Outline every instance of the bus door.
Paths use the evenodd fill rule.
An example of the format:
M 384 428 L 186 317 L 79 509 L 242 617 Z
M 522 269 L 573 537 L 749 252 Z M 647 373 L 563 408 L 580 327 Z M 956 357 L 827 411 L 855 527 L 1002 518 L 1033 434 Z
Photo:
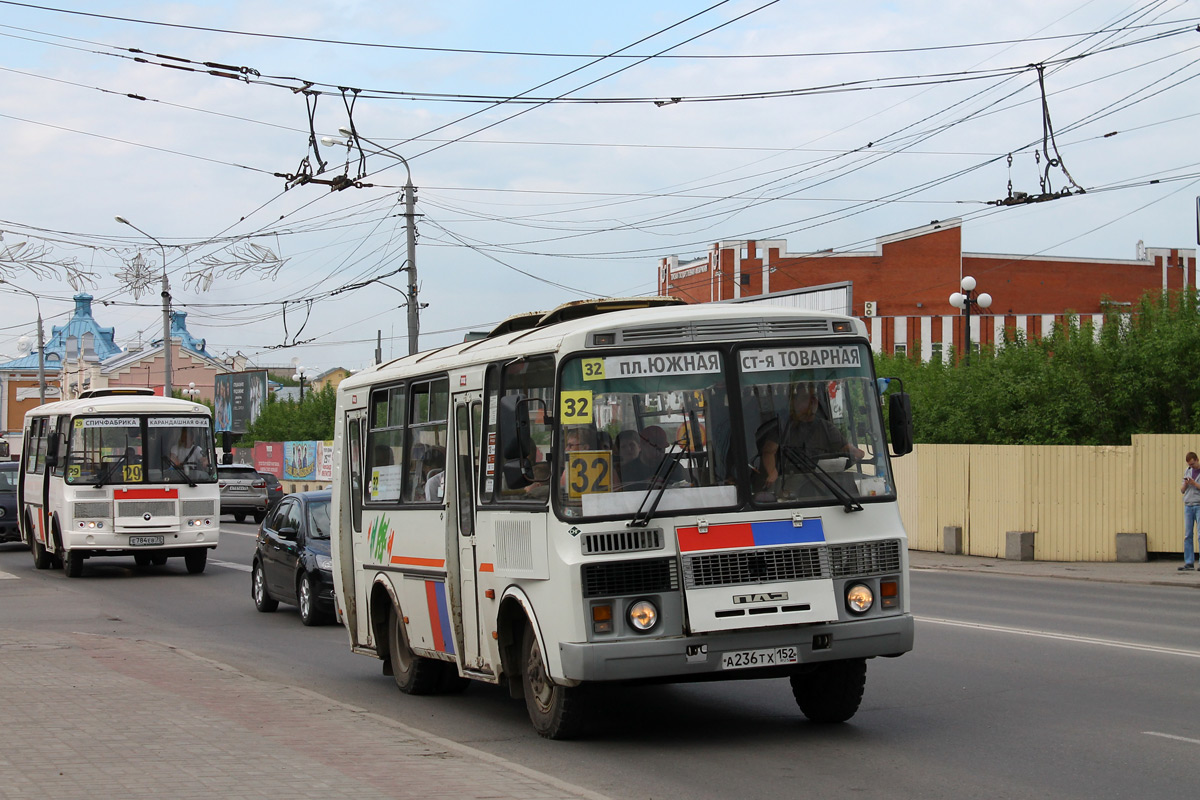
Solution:
M 479 445 L 482 434 L 482 392 L 458 392 L 454 396 L 454 453 L 453 484 L 447 487 L 447 492 L 454 499 L 448 505 L 452 510 L 454 523 L 450 528 L 457 541 L 447 543 L 447 550 L 456 550 L 458 557 L 460 618 L 461 626 L 455 626 L 464 668 L 468 670 L 478 670 L 486 666 L 482 655 L 488 651 L 481 641 L 482 632 L 479 619 L 475 517 L 477 477 L 479 473 Z
M 370 553 L 362 526 L 364 491 L 364 446 L 367 409 L 351 410 L 346 414 L 344 458 L 347 480 L 342 481 L 340 491 L 349 493 L 340 498 L 342 511 L 339 523 L 351 535 L 339 537 L 341 572 L 340 578 L 343 586 L 352 587 L 353 591 L 348 590 L 344 593 L 353 598 L 359 597 L 363 588 L 355 583 L 364 554 Z M 367 641 L 367 630 L 359 631 L 356 602 L 348 602 L 342 609 L 345 624 L 355 642 Z

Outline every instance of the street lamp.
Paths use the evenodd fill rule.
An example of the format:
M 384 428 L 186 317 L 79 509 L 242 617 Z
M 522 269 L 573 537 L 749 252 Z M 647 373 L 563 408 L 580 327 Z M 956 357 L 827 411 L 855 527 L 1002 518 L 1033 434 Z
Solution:
M 419 320 L 420 305 L 417 301 L 417 282 L 415 212 L 415 188 L 412 182 L 411 170 L 407 161 L 404 157 L 389 148 L 363 137 L 352 128 L 340 127 L 339 134 L 347 139 L 346 146 L 357 140 L 365 142 L 398 159 L 406 169 L 407 180 L 404 187 L 408 270 L 409 276 L 407 322 L 409 355 L 418 352 Z M 322 137 L 321 142 L 327 146 L 334 146 L 342 142 L 330 137 Z
M 115 220 L 132 228 L 153 241 L 159 246 L 162 256 L 162 288 L 161 292 L 162 300 L 164 359 L 165 376 L 164 381 L 164 396 L 171 397 L 173 393 L 172 386 L 172 368 L 170 326 L 170 297 L 165 246 L 156 238 L 132 223 L 123 217 L 118 215 Z
M 306 371 L 307 368 L 302 366 L 296 366 L 296 371 L 292 377 L 299 382 L 299 401 L 302 402 L 304 394 L 304 383 L 307 376 Z
M 195 382 L 189 382 L 188 387 L 182 390 L 181 393 L 189 399 L 195 401 L 197 396 L 200 394 L 200 390 L 195 387 Z
M 38 340 L 37 344 L 38 352 L 38 375 L 39 397 L 40 404 L 46 404 L 46 385 L 44 359 L 44 345 L 43 320 L 40 308 L 40 299 L 36 294 L 24 288 L 0 278 L 0 283 L 4 283 L 15 290 L 28 294 L 35 300 L 37 311 Z
M 966 363 L 969 364 L 969 358 L 971 350 L 970 333 L 971 306 L 976 306 L 981 309 L 988 309 L 992 303 L 992 296 L 987 293 L 980 293 L 976 295 L 975 291 L 977 284 L 975 279 L 971 276 L 963 276 L 960 285 L 963 292 L 956 292 L 950 295 L 949 302 L 952 306 L 963 310 L 965 314 L 965 321 Z

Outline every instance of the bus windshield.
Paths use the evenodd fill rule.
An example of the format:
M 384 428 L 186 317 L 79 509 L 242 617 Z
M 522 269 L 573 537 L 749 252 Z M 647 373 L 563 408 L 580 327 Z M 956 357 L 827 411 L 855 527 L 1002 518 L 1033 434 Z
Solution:
M 557 466 L 557 506 L 564 517 L 636 516 L 650 492 L 660 490 L 659 511 L 732 509 L 745 499 L 759 507 L 841 504 L 853 509 L 861 500 L 894 498 L 869 350 L 862 343 L 745 348 L 735 353 L 740 402 L 731 404 L 727 392 L 725 357 L 718 350 L 574 358 L 564 363 L 558 407 L 559 439 L 562 455 Z
M 216 481 L 215 458 L 210 418 L 197 416 L 121 415 L 117 416 L 80 416 L 72 420 L 66 459 L 66 482 L 70 484 L 95 485 L 158 483 L 211 483 Z
M 751 493 L 755 505 L 810 505 L 836 502 L 851 505 L 863 499 L 894 496 L 881 424 L 878 396 L 870 371 L 870 352 L 862 343 L 743 349 L 738 353 L 743 419 L 741 428 L 750 469 Z
M 730 411 L 726 395 L 723 356 L 718 351 L 685 351 L 669 353 L 575 358 L 564 363 L 559 401 L 560 442 L 564 453 L 558 465 L 557 503 L 565 517 L 634 515 L 651 489 L 663 489 L 659 507 L 664 510 L 690 508 L 734 508 L 738 503 L 737 485 L 729 460 Z

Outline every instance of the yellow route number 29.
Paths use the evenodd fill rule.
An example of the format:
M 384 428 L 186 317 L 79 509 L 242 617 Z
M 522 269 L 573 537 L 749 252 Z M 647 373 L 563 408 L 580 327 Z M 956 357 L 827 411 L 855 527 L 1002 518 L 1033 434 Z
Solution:
M 578 498 L 585 494 L 611 492 L 611 453 L 607 451 L 572 451 L 567 454 L 567 485 L 569 498 Z

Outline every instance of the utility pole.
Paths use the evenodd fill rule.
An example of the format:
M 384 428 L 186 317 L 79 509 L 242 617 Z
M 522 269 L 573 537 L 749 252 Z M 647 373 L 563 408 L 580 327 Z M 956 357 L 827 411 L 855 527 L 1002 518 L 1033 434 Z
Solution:
M 408 351 L 410 355 L 418 352 L 419 322 L 419 311 L 417 278 L 415 217 L 415 192 L 407 162 L 401 159 L 408 173 L 408 179 L 405 186 L 405 211 L 407 235 L 407 252 L 409 287 L 407 299 Z
M 173 397 L 172 376 L 172 365 L 170 303 L 170 295 L 165 246 L 156 238 L 121 216 L 116 216 L 115 220 L 132 228 L 153 241 L 159 246 L 162 257 L 162 270 L 161 283 L 163 340 L 164 348 L 164 397 Z

